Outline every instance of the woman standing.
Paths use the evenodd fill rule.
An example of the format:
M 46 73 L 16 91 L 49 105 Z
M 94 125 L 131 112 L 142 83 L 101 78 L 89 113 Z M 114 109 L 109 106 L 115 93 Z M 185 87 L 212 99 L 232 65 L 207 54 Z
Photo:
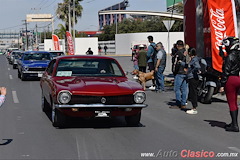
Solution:
M 192 104 L 192 108 L 193 107 L 191 110 L 187 110 L 186 113 L 189 114 L 196 114 L 198 113 L 196 107 L 197 109 L 198 105 L 197 100 L 198 102 L 197 87 L 199 82 L 198 75 L 200 72 L 200 67 L 201 69 L 199 62 L 199 57 L 196 56 L 196 52 L 195 48 L 190 48 L 189 51 L 189 55 L 191 60 L 188 65 L 188 75 L 187 73 L 188 80 L 189 92 L 188 96 Z
M 222 72 L 221 85 L 220 92 L 223 92 L 224 89 L 225 91 L 230 111 L 230 114 L 232 121 L 230 124 L 226 125 L 225 129 L 226 131 L 239 132 L 238 121 L 238 107 L 237 100 L 238 92 L 240 88 L 240 78 L 239 74 L 240 70 L 240 51 L 238 50 L 239 46 L 240 48 L 239 39 L 235 37 L 230 37 L 223 39 L 222 45 L 225 47 L 227 53 L 225 57 L 224 54 L 221 54 L 223 58 L 224 62 L 223 61 Z M 221 51 L 222 46 L 219 50 Z

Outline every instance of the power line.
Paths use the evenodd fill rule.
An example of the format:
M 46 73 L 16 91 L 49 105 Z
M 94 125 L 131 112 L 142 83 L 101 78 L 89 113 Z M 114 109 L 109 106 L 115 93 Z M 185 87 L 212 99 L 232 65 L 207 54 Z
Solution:
M 47 8 L 56 2 L 56 0 L 53 1 L 53 2 L 48 5 L 49 6 L 44 7 L 45 4 L 40 7 L 43 8 Z
M 15 28 L 23 25 L 16 25 L 18 26 L 7 27 L 9 28 L 4 28 L 0 29 L 1 30 L 7 30 L 13 28 Z

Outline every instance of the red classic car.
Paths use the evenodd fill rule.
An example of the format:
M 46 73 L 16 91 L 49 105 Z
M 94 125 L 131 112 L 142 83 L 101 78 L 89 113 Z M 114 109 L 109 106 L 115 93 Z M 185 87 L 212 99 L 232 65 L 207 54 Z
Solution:
M 99 56 L 82 56 L 77 55 L 73 56 L 68 56 L 58 57 L 50 62 L 40 81 L 40 85 L 42 90 L 42 109 L 44 112 L 48 111 L 52 111 L 52 123 L 54 127 L 63 127 L 66 123 L 66 116 L 77 117 L 104 117 L 125 116 L 125 119 L 128 125 L 133 126 L 138 125 L 140 121 L 142 108 L 148 107 L 144 103 L 146 96 L 140 84 L 136 82 L 128 80 L 120 65 L 114 58 Z

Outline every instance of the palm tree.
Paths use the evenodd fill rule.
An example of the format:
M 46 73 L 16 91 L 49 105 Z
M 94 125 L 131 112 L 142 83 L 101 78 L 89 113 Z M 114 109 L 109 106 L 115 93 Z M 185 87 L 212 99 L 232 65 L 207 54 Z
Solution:
M 79 21 L 76 19 L 82 16 L 82 11 L 83 9 L 81 5 L 80 4 L 81 1 L 84 1 L 82 0 L 63 0 L 63 3 L 58 3 L 58 7 L 56 11 L 57 17 L 63 21 L 64 23 L 65 21 L 65 28 L 63 25 L 59 25 L 61 32 L 65 29 L 65 33 L 69 30 L 69 2 L 70 4 L 70 13 L 71 21 L 70 19 L 71 24 L 72 26 L 74 22 L 72 21 L 74 20 L 73 17 L 73 1 L 75 2 L 75 23 L 76 23 Z M 66 44 L 67 39 L 66 38 L 66 33 L 65 35 L 64 33 L 65 41 L 65 49 L 67 52 L 67 42 Z
M 62 24 L 58 24 L 58 28 L 60 28 L 55 30 L 55 34 L 58 35 L 59 38 L 62 39 L 65 37 L 66 31 L 66 27 Z
M 69 30 L 69 16 L 68 18 L 69 12 L 69 2 L 71 7 L 70 13 L 71 17 L 71 25 L 73 25 L 73 0 L 64 0 L 64 2 L 62 3 L 58 3 L 58 9 L 57 7 L 56 13 L 58 16 L 58 18 L 65 22 L 66 29 Z M 75 2 L 75 14 L 76 18 L 75 19 L 75 23 L 76 23 L 79 21 L 76 19 L 82 16 L 82 11 L 83 9 L 81 5 L 80 4 L 81 1 L 84 1 L 82 0 L 74 0 Z

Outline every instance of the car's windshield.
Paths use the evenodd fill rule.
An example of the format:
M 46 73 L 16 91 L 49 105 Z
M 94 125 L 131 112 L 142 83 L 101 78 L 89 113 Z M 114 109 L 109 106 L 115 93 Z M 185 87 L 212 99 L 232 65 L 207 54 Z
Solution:
M 118 65 L 114 60 L 108 59 L 63 59 L 59 61 L 57 71 L 56 76 L 95 76 L 99 77 L 104 76 L 124 76 L 124 75 Z
M 48 53 L 32 53 L 28 54 L 28 53 L 24 55 L 24 60 L 31 60 L 35 61 L 42 60 L 50 60 L 51 58 L 50 59 L 50 54 Z

